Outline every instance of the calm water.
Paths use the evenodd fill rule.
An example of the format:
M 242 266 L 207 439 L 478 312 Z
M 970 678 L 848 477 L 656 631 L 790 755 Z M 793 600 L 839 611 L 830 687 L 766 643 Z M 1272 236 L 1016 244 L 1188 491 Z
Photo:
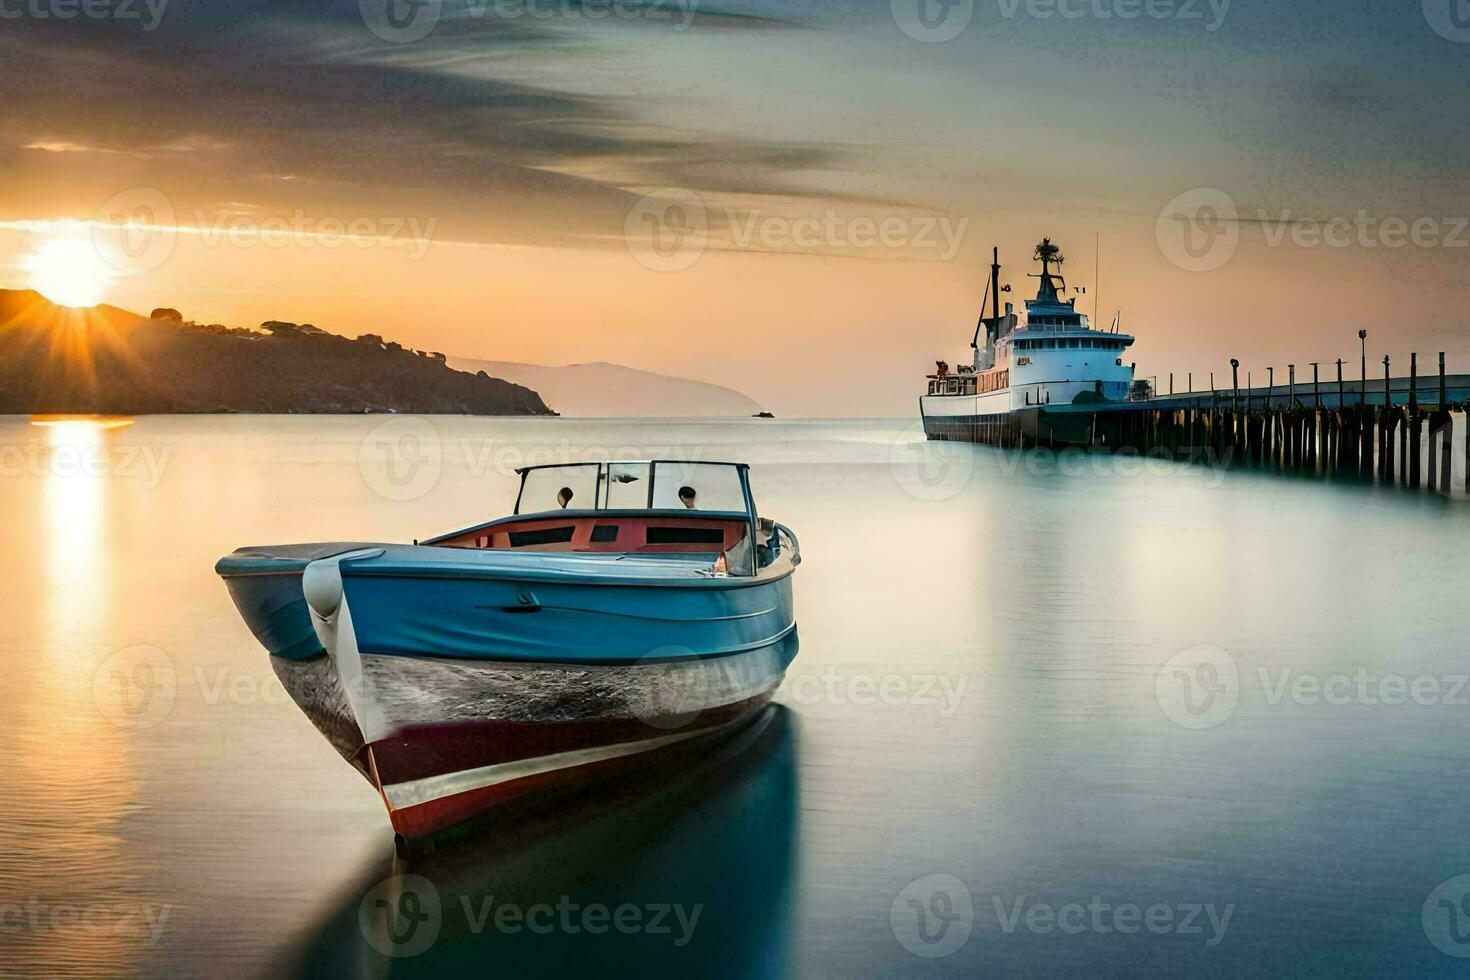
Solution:
M 805 976 L 1277 971 L 1366 974 L 1455 972 L 1470 943 L 1470 845 L 1470 693 L 1464 635 L 1470 509 L 1426 495 L 1134 462 L 1018 456 L 978 447 L 922 447 L 907 422 L 678 424 L 516 419 L 231 418 L 147 418 L 119 428 L 0 419 L 0 721 L 6 746 L 0 826 L 0 973 L 421 975 L 446 968 L 548 974 L 561 968 Z M 796 581 L 803 649 L 773 712 L 717 752 L 410 863 L 395 860 L 382 803 L 285 698 L 211 568 L 220 554 L 249 543 L 422 537 L 506 512 L 519 463 L 611 454 L 749 460 L 761 509 L 797 530 L 806 556 Z

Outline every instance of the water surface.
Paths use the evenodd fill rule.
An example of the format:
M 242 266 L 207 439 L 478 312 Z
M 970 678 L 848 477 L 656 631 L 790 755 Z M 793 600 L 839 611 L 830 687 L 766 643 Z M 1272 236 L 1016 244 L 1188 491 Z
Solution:
M 924 448 L 909 422 L 589 422 L 574 420 L 174 417 L 109 427 L 0 418 L 0 711 L 9 764 L 0 769 L 0 963 L 20 973 L 419 975 L 446 968 L 522 972 L 594 966 L 616 974 L 674 969 L 743 976 L 963 975 L 977 972 L 1441 973 L 1463 966 L 1461 907 L 1470 852 L 1460 821 L 1470 803 L 1463 569 L 1470 510 L 1427 494 L 1134 461 L 1023 456 L 980 447 Z M 409 863 L 394 858 L 383 805 L 284 696 L 211 567 L 239 545 L 313 540 L 416 539 L 503 514 L 514 498 L 514 465 L 566 458 L 646 456 L 750 461 L 760 509 L 798 532 L 806 557 L 795 582 L 803 649 L 771 714 L 719 750 Z M 378 901 L 402 910 L 405 889 L 438 900 L 432 940 L 410 957 L 383 937 Z M 493 917 L 502 908 L 577 907 L 543 933 Z M 585 908 L 637 910 L 637 928 L 587 930 Z M 662 905 L 667 932 L 648 927 Z

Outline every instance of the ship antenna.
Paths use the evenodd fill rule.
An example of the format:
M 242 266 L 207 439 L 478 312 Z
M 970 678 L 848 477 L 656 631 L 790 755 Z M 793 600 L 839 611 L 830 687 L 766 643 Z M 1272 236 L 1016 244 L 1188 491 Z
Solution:
M 985 309 L 989 294 L 991 283 L 987 279 L 986 286 L 986 292 L 982 299 L 980 311 L 980 315 L 971 345 L 972 349 L 978 349 L 978 339 L 981 331 L 985 325 Z
M 1100 232 L 1095 232 L 1095 274 L 1093 286 L 1094 304 L 1093 324 L 1097 324 L 1098 319 L 1100 284 Z
M 1001 267 L 998 257 L 998 247 L 993 247 L 993 261 L 991 269 L 991 289 L 993 318 L 998 322 L 1000 317 L 1000 302 L 999 298 L 1000 288 L 999 282 Z
M 1001 291 L 999 281 L 1001 267 L 998 258 L 998 247 L 993 247 L 993 262 L 991 268 L 991 276 L 987 286 L 986 296 L 990 299 L 994 324 L 998 327 L 1000 316 L 1000 304 L 999 295 Z M 985 298 L 982 298 L 981 311 L 981 317 L 972 340 L 972 348 L 978 348 L 978 337 L 985 324 Z M 987 345 L 989 339 L 987 334 Z

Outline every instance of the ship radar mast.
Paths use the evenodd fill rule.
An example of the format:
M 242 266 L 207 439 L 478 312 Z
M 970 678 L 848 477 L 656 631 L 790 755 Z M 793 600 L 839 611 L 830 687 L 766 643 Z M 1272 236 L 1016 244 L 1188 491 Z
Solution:
M 1058 271 L 1054 276 L 1050 268 L 1053 262 L 1059 271 L 1065 260 L 1059 246 L 1052 242 L 1049 237 L 1045 237 L 1035 248 L 1033 258 L 1042 263 L 1043 271 L 1039 276 L 1031 275 L 1041 280 L 1038 299 L 1057 302 L 1057 282 L 1060 282 L 1062 290 L 1066 289 L 1065 280 Z

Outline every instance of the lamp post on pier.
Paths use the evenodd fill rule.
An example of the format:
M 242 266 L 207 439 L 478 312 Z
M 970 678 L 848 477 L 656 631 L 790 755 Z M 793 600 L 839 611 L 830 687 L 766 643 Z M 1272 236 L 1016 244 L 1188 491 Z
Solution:
M 1232 358 L 1230 362 L 1232 369 L 1232 381 L 1233 395 L 1232 406 L 1233 410 L 1238 412 L 1239 408 L 1239 398 L 1238 371 L 1239 363 L 1238 359 Z
M 1366 361 L 1365 342 L 1367 334 L 1366 329 L 1360 329 L 1358 335 L 1360 342 L 1360 354 L 1362 374 L 1360 394 L 1360 406 L 1366 404 Z

